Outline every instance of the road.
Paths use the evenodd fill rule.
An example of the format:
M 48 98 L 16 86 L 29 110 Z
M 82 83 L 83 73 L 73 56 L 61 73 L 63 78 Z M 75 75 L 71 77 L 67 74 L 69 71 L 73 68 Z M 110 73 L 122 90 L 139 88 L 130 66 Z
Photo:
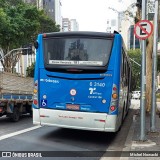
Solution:
M 53 158 L 47 158 L 43 157 L 38 159 L 54 159 L 67 160 L 65 159 L 71 160 L 76 158 L 77 156 L 79 160 L 83 159 L 92 160 L 97 160 L 102 157 L 106 150 L 119 151 L 123 150 L 127 135 L 132 122 L 132 118 L 135 110 L 130 109 L 129 113 L 124 122 L 122 129 L 117 133 L 107 133 L 97 132 L 78 130 L 68 129 L 64 129 L 56 127 L 37 127 L 32 124 L 32 118 L 26 115 L 21 118 L 19 122 L 11 122 L 5 117 L 0 118 L 1 129 L 0 132 L 0 151 L 30 151 L 34 152 L 39 151 L 55 151 L 51 154 L 58 154 L 58 156 Z M 12 158 L 0 158 L 1 160 L 5 159 L 6 160 Z M 70 157 L 65 157 L 68 153 Z M 33 159 L 31 158 L 24 158 L 27 159 Z

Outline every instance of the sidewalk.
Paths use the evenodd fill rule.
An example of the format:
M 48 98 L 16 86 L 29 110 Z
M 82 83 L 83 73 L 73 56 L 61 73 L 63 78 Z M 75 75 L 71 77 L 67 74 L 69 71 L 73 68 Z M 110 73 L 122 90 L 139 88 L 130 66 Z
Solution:
M 156 132 L 152 133 L 150 131 L 150 121 L 151 115 L 146 115 L 146 141 L 142 142 L 141 140 L 140 142 L 140 121 L 141 121 L 140 117 L 140 111 L 138 106 L 135 113 L 139 113 L 139 114 L 135 114 L 133 117 L 133 122 L 128 135 L 125 146 L 126 148 L 123 149 L 123 151 L 131 151 L 129 152 L 134 154 L 130 154 L 130 157 L 126 158 L 127 157 L 122 157 L 119 159 L 123 160 L 127 160 L 125 159 L 132 160 L 159 160 L 160 158 L 160 119 L 159 115 L 156 115 Z M 159 106 L 160 104 L 157 104 L 159 108 Z

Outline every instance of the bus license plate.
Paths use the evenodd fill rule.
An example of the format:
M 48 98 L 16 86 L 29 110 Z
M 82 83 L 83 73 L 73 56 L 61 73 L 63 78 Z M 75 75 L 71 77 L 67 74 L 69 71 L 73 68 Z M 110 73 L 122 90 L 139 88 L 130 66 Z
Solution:
M 66 109 L 75 110 L 79 110 L 80 108 L 80 106 L 78 105 L 71 104 L 67 104 L 66 107 Z

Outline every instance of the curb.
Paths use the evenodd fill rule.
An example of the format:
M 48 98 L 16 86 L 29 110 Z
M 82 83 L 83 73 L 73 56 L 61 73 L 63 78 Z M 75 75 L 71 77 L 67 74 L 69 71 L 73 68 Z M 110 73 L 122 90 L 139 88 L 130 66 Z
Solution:
M 125 145 L 125 148 L 123 148 L 122 152 L 125 151 L 131 151 L 132 144 L 132 140 L 134 132 L 134 130 L 136 119 L 136 115 L 133 115 L 133 121 L 131 126 L 129 130 L 128 137 L 127 135 L 126 141 L 124 145 Z M 120 160 L 127 160 L 130 158 L 128 157 L 120 157 Z
M 133 115 L 133 118 L 132 123 L 129 129 L 128 136 L 127 134 L 126 140 L 124 145 L 125 147 L 121 150 L 123 154 L 123 151 L 131 151 L 132 144 L 132 140 L 134 132 L 135 123 L 136 119 L 136 115 Z M 101 157 L 100 160 L 127 160 L 130 158 L 128 157 Z M 107 151 L 112 151 L 112 149 L 108 148 Z

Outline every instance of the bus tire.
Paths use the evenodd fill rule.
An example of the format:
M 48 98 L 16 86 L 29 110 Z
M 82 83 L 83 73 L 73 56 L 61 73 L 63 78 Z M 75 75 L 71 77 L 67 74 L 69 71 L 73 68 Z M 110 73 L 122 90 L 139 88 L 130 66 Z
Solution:
M 13 112 L 10 116 L 10 120 L 13 122 L 15 122 L 19 121 L 20 115 L 19 108 L 18 107 L 14 107 Z

